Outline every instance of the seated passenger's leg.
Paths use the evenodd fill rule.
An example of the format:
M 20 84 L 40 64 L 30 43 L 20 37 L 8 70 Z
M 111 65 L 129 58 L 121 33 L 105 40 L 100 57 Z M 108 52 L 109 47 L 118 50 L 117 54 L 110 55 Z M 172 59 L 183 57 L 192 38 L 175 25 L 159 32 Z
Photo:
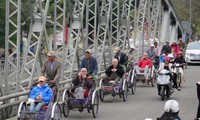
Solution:
M 118 83 L 120 79 L 120 77 L 116 77 L 115 79 L 115 83 Z
M 36 112 L 41 110 L 42 108 L 43 107 L 47 104 L 44 102 L 40 102 L 42 103 L 38 103 L 35 107 L 35 110 Z
M 104 85 L 108 85 L 108 82 L 113 78 L 109 77 L 105 77 L 104 79 L 103 77 L 103 83 Z
M 30 104 L 29 111 L 34 112 L 34 108 L 36 103 L 35 102 L 31 102 Z
M 139 66 L 136 66 L 135 68 L 136 74 L 140 73 L 140 70 Z

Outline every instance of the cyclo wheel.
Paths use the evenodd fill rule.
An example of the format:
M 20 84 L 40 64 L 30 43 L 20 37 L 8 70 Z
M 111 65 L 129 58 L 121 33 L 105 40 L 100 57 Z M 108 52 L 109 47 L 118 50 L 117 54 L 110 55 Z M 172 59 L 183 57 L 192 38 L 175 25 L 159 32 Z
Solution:
M 21 112 L 28 110 L 27 109 L 26 103 L 25 102 L 21 102 L 18 109 L 18 120 L 23 120 L 23 118 L 21 118 Z
M 99 105 L 99 99 L 98 92 L 95 91 L 93 94 L 95 94 L 93 96 L 95 97 L 92 97 L 92 113 L 94 118 L 97 118 L 98 117 Z
M 68 117 L 70 109 L 68 104 L 68 100 L 70 97 L 69 92 L 66 88 L 63 93 L 62 99 L 62 103 L 63 113 L 64 117 Z
M 56 104 L 52 106 L 55 106 L 53 108 L 53 112 L 55 112 L 51 114 L 54 114 L 53 118 L 50 119 L 53 120 L 60 120 L 61 118 L 61 108 L 59 104 L 58 103 L 54 103 Z
M 136 90 L 136 80 L 134 76 L 133 78 L 131 77 L 132 78 L 131 81 L 131 91 L 132 95 L 134 95 Z
M 102 101 L 104 101 L 104 96 L 105 96 L 103 88 L 103 81 L 101 79 L 100 84 L 100 88 L 99 93 L 101 102 Z
M 128 91 L 128 84 L 126 80 L 124 80 L 123 83 L 123 92 L 122 90 L 123 95 L 122 93 L 123 101 L 126 102 L 127 101 Z

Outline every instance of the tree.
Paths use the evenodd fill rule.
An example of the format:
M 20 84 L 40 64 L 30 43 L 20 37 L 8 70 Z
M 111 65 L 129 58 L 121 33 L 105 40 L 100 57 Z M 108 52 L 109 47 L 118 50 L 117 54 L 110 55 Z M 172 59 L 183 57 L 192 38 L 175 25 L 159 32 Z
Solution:
M 190 4 L 190 0 L 171 0 L 172 3 L 177 14 L 181 21 L 189 21 L 190 10 L 189 8 Z M 200 4 L 199 0 L 191 0 L 192 4 L 191 12 L 192 14 L 191 13 L 192 17 L 192 28 L 194 32 L 194 34 L 198 36 L 199 38 L 200 34 L 200 12 L 199 7 L 200 9 Z
M 0 30 L 0 47 L 3 47 L 5 43 L 4 40 L 5 42 L 5 9 L 6 3 L 5 5 L 6 1 L 7 0 L 4 0 L 0 2 L 0 12 L 1 10 L 0 15 L 0 27 L 1 25 Z

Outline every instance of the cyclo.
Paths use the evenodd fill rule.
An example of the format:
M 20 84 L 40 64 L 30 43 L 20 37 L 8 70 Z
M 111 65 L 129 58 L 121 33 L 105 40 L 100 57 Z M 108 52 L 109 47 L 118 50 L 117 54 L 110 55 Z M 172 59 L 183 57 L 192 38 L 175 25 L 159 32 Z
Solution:
M 49 104 L 44 105 L 39 111 L 30 111 L 31 103 L 32 102 L 37 105 L 43 102 L 43 100 L 38 100 L 30 99 L 30 98 L 26 101 L 22 101 L 19 106 L 18 109 L 18 115 L 17 113 L 18 120 L 25 120 L 29 119 L 42 120 L 60 120 L 61 116 L 61 110 L 60 106 L 57 101 L 58 101 L 57 98 L 59 92 L 58 91 L 58 84 L 57 86 L 56 84 L 49 88 L 52 90 L 53 94 L 52 98 L 50 100 Z M 29 97 L 31 93 L 32 95 L 31 90 L 33 90 L 37 85 L 37 88 L 39 84 L 35 83 L 31 86 Z M 44 99 L 46 99 L 45 97 Z
M 77 110 L 81 112 L 85 109 L 90 113 L 92 111 L 93 116 L 95 119 L 98 115 L 99 107 L 99 96 L 97 90 L 98 92 L 96 85 L 97 87 L 94 77 L 92 77 L 88 76 L 89 81 L 91 85 L 91 88 L 85 87 L 86 81 L 82 80 L 78 81 L 81 83 L 77 86 L 74 86 L 74 85 L 72 82 L 69 89 L 65 89 L 62 96 L 62 101 L 63 113 L 65 117 L 68 117 L 70 110 Z
M 148 60 L 148 64 L 150 65 L 147 65 L 143 68 L 140 67 L 141 64 L 143 64 L 140 60 L 138 65 L 135 65 L 133 72 L 133 76 L 134 74 L 133 78 L 137 81 L 142 81 L 143 83 L 147 83 L 149 85 L 150 82 L 151 84 L 151 86 L 154 87 L 155 81 L 155 69 L 153 65 L 152 64 L 151 60 Z M 144 58 L 147 59 L 149 58 Z
M 125 78 L 124 70 L 125 68 L 121 67 L 123 66 L 118 65 L 118 60 L 114 58 L 112 61 L 112 65 L 107 68 L 105 73 L 108 74 L 106 75 L 108 76 L 103 79 L 101 79 L 99 84 L 100 90 L 100 98 L 102 102 L 104 100 L 104 96 L 110 94 L 112 94 L 113 98 L 117 93 L 121 99 L 122 96 L 123 98 L 124 103 L 127 99 L 128 91 L 128 84 L 126 79 Z

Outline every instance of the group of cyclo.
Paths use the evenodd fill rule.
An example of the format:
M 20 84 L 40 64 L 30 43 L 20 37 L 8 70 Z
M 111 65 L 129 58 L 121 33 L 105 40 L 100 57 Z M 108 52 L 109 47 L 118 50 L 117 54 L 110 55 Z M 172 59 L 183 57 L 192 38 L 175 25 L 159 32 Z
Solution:
M 69 89 L 64 89 L 62 96 L 62 110 L 65 117 L 69 116 L 69 111 L 73 109 L 79 110 L 81 112 L 85 109 L 90 113 L 92 110 L 93 118 L 97 117 L 98 113 L 99 103 L 99 97 L 103 101 L 105 95 L 110 94 L 114 97 L 117 93 L 121 97 L 126 101 L 129 88 L 131 88 L 132 94 L 134 94 L 136 85 L 136 80 L 142 76 L 142 81 L 148 81 L 155 76 L 152 71 L 157 71 L 154 73 L 160 73 L 164 69 L 170 71 L 166 75 L 170 75 L 170 81 L 173 81 L 173 87 L 179 89 L 177 83 L 177 74 L 171 70 L 175 66 L 171 64 L 177 63 L 181 64 L 185 63 L 184 59 L 182 56 L 182 52 L 178 51 L 178 52 L 173 51 L 172 47 L 170 47 L 168 41 L 161 51 L 162 53 L 160 57 L 158 57 L 157 43 L 155 41 L 154 45 L 151 45 L 149 50 L 144 53 L 143 57 L 139 60 L 138 65 L 135 65 L 133 61 L 134 57 L 134 50 L 133 46 L 127 54 L 121 52 L 119 47 L 115 47 L 115 55 L 110 66 L 105 70 L 106 77 L 100 80 L 99 84 L 100 92 L 98 92 L 95 76 L 97 74 L 98 68 L 97 62 L 96 58 L 92 56 L 92 52 L 90 49 L 85 51 L 85 58 L 82 59 L 78 75 L 73 79 Z M 51 51 L 47 54 L 48 58 L 44 63 L 41 70 L 41 74 L 37 82 L 32 85 L 29 96 L 27 101 L 20 103 L 18 110 L 18 119 L 34 118 L 43 120 L 56 119 L 60 119 L 61 115 L 61 109 L 59 104 L 57 103 L 59 95 L 58 94 L 59 86 L 58 82 L 61 76 L 61 70 L 62 64 L 56 58 L 56 53 L 53 51 Z M 169 81 L 167 89 L 168 90 L 167 97 L 173 92 L 172 88 Z M 181 74 L 183 81 L 183 70 L 178 70 Z M 159 95 L 161 95 L 160 90 L 162 90 L 158 84 Z M 149 81 L 152 82 L 153 86 L 153 81 Z

